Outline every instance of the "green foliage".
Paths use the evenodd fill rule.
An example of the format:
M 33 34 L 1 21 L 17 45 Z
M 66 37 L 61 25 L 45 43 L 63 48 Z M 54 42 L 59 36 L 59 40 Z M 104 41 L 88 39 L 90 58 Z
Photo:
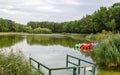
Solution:
M 39 72 L 35 70 L 34 72 L 33 69 L 32 70 L 29 62 L 27 59 L 26 60 L 22 52 L 18 49 L 16 51 L 12 49 L 10 51 L 4 50 L 0 50 L 0 75 L 45 75 L 41 72 Z
M 100 46 L 95 48 L 94 50 L 95 54 L 95 56 L 93 57 L 97 64 L 98 64 L 103 67 L 106 67 L 104 66 L 109 67 L 113 67 L 111 66 L 116 67 L 120 66 L 120 35 L 117 35 L 113 37 L 109 37 L 108 39 L 104 39 L 100 44 Z
M 110 14 L 112 20 L 113 19 L 114 19 L 116 24 L 116 26 L 115 30 L 120 30 L 120 24 L 119 26 L 120 22 L 120 2 L 114 4 L 113 5 L 109 10 L 109 11 L 111 15 Z
M 93 34 L 89 34 L 83 38 L 85 38 L 85 39 L 91 42 L 101 42 L 102 40 L 115 35 L 116 34 L 114 34 L 110 31 L 102 30 L 102 32 L 101 33 Z
M 38 34 L 43 33 L 51 33 L 51 30 L 46 28 L 39 28 L 41 27 L 34 29 L 33 32 L 34 33 Z
M 93 23 L 94 31 L 99 32 L 101 32 L 104 28 L 106 30 L 107 29 L 106 24 L 107 26 L 107 22 L 109 22 L 109 16 L 108 18 L 109 15 L 107 11 L 107 8 L 105 7 L 100 7 L 100 9 L 96 12 L 93 14 L 93 18 L 91 19 L 93 19 Z
M 4 50 L 0 50 L 0 75 L 33 75 L 33 74 L 30 67 L 29 63 L 25 58 L 21 52 L 22 51 L 19 51 L 13 52 L 12 48 L 10 52 L 8 52 Z
M 86 17 L 84 17 L 81 19 L 80 28 L 80 32 L 83 33 L 95 33 L 93 31 L 93 27 L 92 16 L 90 15 L 86 15 Z
M 58 23 L 43 21 L 45 22 L 33 22 L 31 21 L 27 23 L 27 26 L 30 26 L 34 29 L 41 27 L 39 28 L 45 28 L 50 29 L 53 33 L 55 30 L 55 25 L 59 26 L 57 25 L 60 23 L 56 24 Z
M 31 26 L 27 26 L 25 27 L 24 28 L 25 32 L 31 33 L 32 31 L 32 27 Z
M 102 34 L 107 34 L 109 33 L 105 30 L 102 30 Z
M 7 19 L 4 19 L 0 18 L 0 32 L 15 32 L 22 31 L 18 28 L 21 26 L 23 26 L 19 24 Z
M 113 31 L 114 32 L 116 28 L 116 24 L 115 19 L 112 19 L 109 23 L 108 21 L 108 26 L 107 26 L 109 30 Z

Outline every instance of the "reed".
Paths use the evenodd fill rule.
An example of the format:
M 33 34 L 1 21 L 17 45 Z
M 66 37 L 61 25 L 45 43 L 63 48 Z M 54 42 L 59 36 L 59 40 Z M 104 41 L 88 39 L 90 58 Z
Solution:
M 14 51 L 16 50 L 11 49 L 10 51 L 6 50 L 0 50 L 0 75 L 39 75 L 37 74 L 36 73 L 31 70 L 33 69 L 31 69 L 29 61 L 26 59 L 25 58 L 22 52 L 18 50 Z
M 105 39 L 101 42 L 99 47 L 94 48 L 94 52 L 95 56 L 93 58 L 99 66 L 106 67 L 107 68 L 114 67 L 118 67 L 116 68 L 120 67 L 120 35 L 115 35 L 117 36 L 109 37 L 106 39 Z

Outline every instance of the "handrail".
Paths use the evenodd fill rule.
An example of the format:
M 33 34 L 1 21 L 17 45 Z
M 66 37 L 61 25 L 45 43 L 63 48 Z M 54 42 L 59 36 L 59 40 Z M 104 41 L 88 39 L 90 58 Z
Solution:
M 89 71 L 92 72 L 92 75 L 95 75 L 95 63 L 90 62 L 76 57 L 69 55 L 67 55 L 66 60 L 66 67 L 56 68 L 50 68 L 37 61 L 31 57 L 29 57 L 31 67 L 32 66 L 34 65 L 31 65 L 31 63 L 33 60 L 36 64 L 37 62 L 38 68 L 36 69 L 40 70 L 40 66 L 44 67 L 45 68 L 49 71 L 49 75 L 53 74 L 52 73 L 52 71 L 58 70 L 69 69 L 73 69 L 73 75 L 77 75 L 76 74 L 77 69 L 76 71 L 77 68 L 78 70 L 78 74 L 80 74 L 80 71 L 82 67 L 84 70 L 84 75 L 86 75 L 86 68 L 88 67 L 92 67 L 92 70 Z M 78 64 L 72 62 L 68 60 L 69 58 L 70 57 L 78 60 Z M 80 60 L 81 61 L 91 64 L 92 65 L 85 66 L 81 66 L 80 62 L 81 64 Z M 74 67 L 68 67 L 68 63 L 75 65 Z
M 67 55 L 67 57 L 71 57 L 79 60 L 82 61 L 92 64 L 96 65 L 95 64 L 95 63 L 84 60 L 70 55 Z
M 70 61 L 67 62 L 70 63 L 76 66 L 80 66 Z
M 49 75 L 51 75 L 51 72 L 55 70 L 59 70 L 68 69 L 73 69 L 73 75 L 76 75 L 76 67 L 67 67 L 55 68 L 50 68 L 40 63 L 34 59 L 30 57 L 29 59 L 30 61 L 30 65 L 32 60 L 33 61 L 37 63 L 38 65 L 38 70 L 40 67 L 41 66 L 45 68 L 49 71 Z M 31 66 L 32 66 L 32 65 L 31 64 Z
M 75 65 L 78 70 L 78 74 L 80 74 L 80 69 L 83 68 L 84 68 L 84 75 L 86 75 L 86 67 L 92 67 L 92 71 L 91 69 L 90 73 L 91 71 L 93 75 L 95 75 L 95 66 L 96 64 L 92 62 L 87 61 L 76 57 L 75 56 L 67 55 L 66 58 L 66 67 L 68 67 L 68 63 L 73 64 L 71 65 Z M 77 64 L 70 61 L 69 62 L 69 57 L 73 58 L 74 59 L 78 60 L 78 63 Z M 81 66 L 81 61 L 91 64 L 92 65 L 86 66 Z
M 51 70 L 58 70 L 69 69 L 73 69 L 77 67 L 62 67 L 60 68 L 51 68 Z
M 30 60 L 32 60 L 42 66 L 47 69 L 50 69 L 48 67 L 42 64 L 34 59 L 30 57 Z

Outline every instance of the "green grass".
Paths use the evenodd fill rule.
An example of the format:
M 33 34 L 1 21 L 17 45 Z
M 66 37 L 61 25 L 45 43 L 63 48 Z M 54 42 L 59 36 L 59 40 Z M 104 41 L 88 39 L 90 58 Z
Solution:
M 30 66 L 29 60 L 25 59 L 25 58 L 22 52 L 18 50 L 14 51 L 16 50 L 11 49 L 10 51 L 9 49 L 9 53 L 7 49 L 7 51 L 5 50 L 0 50 L 0 75 L 41 75 L 35 72 L 37 71 L 33 71 Z

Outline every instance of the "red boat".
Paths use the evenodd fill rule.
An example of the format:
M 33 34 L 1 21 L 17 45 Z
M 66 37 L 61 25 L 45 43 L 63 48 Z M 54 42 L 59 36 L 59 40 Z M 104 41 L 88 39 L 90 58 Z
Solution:
M 93 51 L 94 43 L 89 43 L 87 44 L 81 44 L 80 49 L 82 50 L 80 51 L 87 52 L 92 52 Z

